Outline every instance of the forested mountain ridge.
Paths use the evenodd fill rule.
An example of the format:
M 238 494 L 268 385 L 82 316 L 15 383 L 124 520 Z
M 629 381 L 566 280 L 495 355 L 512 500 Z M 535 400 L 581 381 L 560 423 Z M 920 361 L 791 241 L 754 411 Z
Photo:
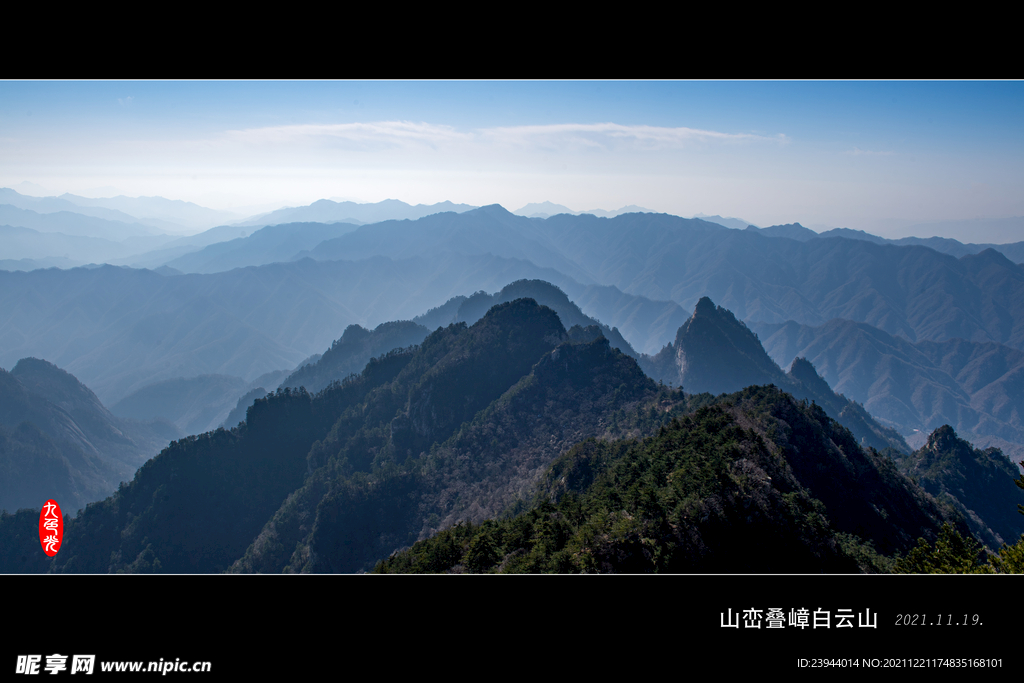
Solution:
M 541 358 L 530 372 L 489 406 L 418 458 L 374 472 L 368 480 L 361 477 L 334 478 L 331 492 L 316 505 L 315 521 L 303 531 L 298 521 L 304 508 L 312 512 L 302 497 L 326 487 L 324 480 L 336 466 L 329 457 L 294 500 L 290 499 L 235 570 L 345 572 L 371 569 L 376 559 L 463 519 L 480 520 L 528 499 L 535 480 L 551 460 L 584 437 L 655 427 L 665 414 L 656 389 L 629 358 L 610 348 L 604 338 L 590 343 L 561 345 Z M 275 549 L 296 549 L 280 555 L 277 564 L 268 563 Z
M 815 406 L 800 402 L 772 387 L 752 387 L 673 419 L 653 436 L 643 440 L 585 441 L 554 462 L 543 478 L 532 506 L 516 517 L 454 526 L 377 565 L 376 572 L 721 572 L 794 573 L 886 571 L 884 555 L 909 550 L 920 535 L 934 539 L 945 515 L 928 495 L 899 475 L 892 461 L 874 451 L 861 449 L 850 433 Z
M 392 354 L 369 365 L 360 377 L 330 388 L 314 397 L 305 392 L 282 391 L 255 402 L 241 428 L 179 440 L 139 470 L 134 481 L 112 498 L 89 507 L 67 532 L 67 550 L 54 566 L 59 571 L 137 571 L 145 568 L 189 572 L 221 571 L 242 553 L 287 495 L 301 485 L 308 468 L 330 454 L 331 444 L 343 441 L 341 460 L 327 458 L 343 471 L 365 472 L 418 456 L 516 383 L 542 355 L 567 339 L 555 313 L 526 299 L 499 306 L 473 327 L 455 326 L 431 334 L 417 350 Z M 222 504 L 234 509 L 231 522 L 201 531 L 198 520 L 213 516 Z M 129 522 L 134 533 L 90 538 L 90 530 L 123 529 Z M 323 446 L 309 448 L 322 439 Z
M 367 570 L 391 552 L 464 521 L 479 524 L 506 511 L 523 509 L 549 464 L 588 438 L 634 438 L 652 433 L 712 399 L 707 395 L 686 401 L 681 392 L 657 387 L 630 358 L 611 348 L 604 337 L 572 344 L 556 313 L 526 298 L 496 306 L 471 328 L 463 323 L 436 330 L 416 348 L 398 350 L 370 362 L 362 374 L 317 393 L 284 390 L 255 401 L 242 425 L 174 442 L 109 499 L 92 505 L 67 525 L 64 547 L 49 569 L 61 572 L 349 572 Z M 774 467 L 788 468 L 813 496 L 778 474 L 768 474 L 781 487 L 761 513 L 769 526 L 789 518 L 784 547 L 793 549 L 794 565 L 781 560 L 760 571 L 803 571 L 809 566 L 836 571 L 879 568 L 864 540 L 886 555 L 906 548 L 919 536 L 933 537 L 942 516 L 930 498 L 898 476 L 890 460 L 860 448 L 854 437 L 815 406 L 796 402 L 778 389 L 746 390 L 739 413 L 725 405 L 744 435 L 739 449 L 712 441 L 706 457 L 721 464 L 728 454 L 756 452 L 755 465 L 774 452 Z M 722 540 L 698 545 L 670 559 L 679 542 L 666 537 L 662 569 L 677 571 L 696 566 L 731 572 L 731 550 L 699 550 L 719 546 L 733 525 L 720 519 Z M 777 448 L 748 443 L 752 420 Z M 723 425 L 714 432 L 729 441 L 731 432 Z M 698 537 L 712 539 L 717 532 L 695 530 Z M 726 496 L 736 502 L 746 489 Z M 822 523 L 818 504 L 829 509 Z M 831 523 L 843 536 L 827 531 Z M 785 452 L 785 467 L 776 459 Z
M 1013 544 L 1024 535 L 1024 517 L 1013 513 L 1014 509 L 1024 503 L 1024 491 L 1013 484 L 1018 470 L 1003 453 L 995 448 L 977 449 L 959 437 L 950 425 L 944 425 L 930 434 L 925 445 L 910 455 L 896 455 L 900 471 L 911 478 L 942 503 L 952 505 L 966 521 L 972 533 L 992 551 L 998 550 L 1003 543 Z
M 414 319 L 431 327 L 444 326 L 452 323 L 463 322 L 471 325 L 478 320 L 493 306 L 520 298 L 530 298 L 556 311 L 563 325 L 567 330 L 577 325 L 583 328 L 596 325 L 614 348 L 635 359 L 639 356 L 634 349 L 616 328 L 612 328 L 598 320 L 584 314 L 578 305 L 571 301 L 562 289 L 546 281 L 521 279 L 509 284 L 493 295 L 480 291 L 470 296 L 455 297 L 444 304 Z

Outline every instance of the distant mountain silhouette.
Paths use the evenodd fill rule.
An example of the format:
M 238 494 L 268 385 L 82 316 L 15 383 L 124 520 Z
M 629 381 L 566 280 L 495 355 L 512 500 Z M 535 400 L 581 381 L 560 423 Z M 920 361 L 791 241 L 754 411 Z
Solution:
M 699 301 L 690 319 L 679 329 L 675 340 L 655 356 L 642 355 L 638 361 L 646 373 L 653 378 L 692 393 L 730 393 L 752 385 L 776 385 L 797 398 L 814 401 L 824 409 L 828 415 L 850 429 L 861 443 L 878 449 L 893 448 L 905 452 L 911 450 L 896 431 L 878 424 L 864 408 L 835 393 L 817 373 L 813 364 L 802 358 L 794 360 L 789 373 L 785 373 L 766 353 L 757 336 L 752 332 L 729 311 L 705 297 Z
M 136 390 L 111 407 L 111 412 L 119 417 L 145 421 L 158 419 L 173 423 L 182 435 L 199 434 L 216 428 L 223 423 L 241 395 L 246 392 L 248 383 L 242 378 L 223 375 L 202 375 L 194 378 L 177 378 L 156 382 Z
M 577 213 L 568 208 L 563 205 L 553 203 L 548 201 L 537 203 L 529 203 L 519 209 L 512 212 L 517 215 L 529 218 L 534 217 L 546 218 L 552 215 L 564 213 L 574 215 Z
M 0 273 L 0 366 L 11 367 L 19 358 L 31 355 L 49 357 L 76 374 L 110 405 L 152 382 L 208 374 L 236 376 L 251 381 L 269 371 L 294 368 L 306 358 L 327 348 L 348 325 L 411 318 L 454 296 L 483 289 L 495 291 L 520 278 L 558 279 L 559 275 L 524 262 L 490 256 L 473 258 L 450 255 L 435 259 L 418 258 L 401 261 L 377 258 L 356 262 L 315 262 L 310 260 L 204 275 L 167 276 L 151 271 L 104 266 L 100 268 Z M 68 325 L 74 325 L 75 334 L 68 339 Z
M 733 229 L 746 229 L 752 225 L 749 221 L 733 217 L 723 217 L 719 215 L 706 215 L 698 212 L 693 218 L 715 223 Z M 758 226 L 752 226 L 756 228 Z
M 375 203 L 361 204 L 349 201 L 337 202 L 327 199 L 321 199 L 308 206 L 285 208 L 237 223 L 238 226 L 263 226 L 299 222 L 343 222 L 353 220 L 362 224 L 379 222 L 389 220 L 413 220 L 434 214 L 446 212 L 454 212 L 459 213 L 477 208 L 463 204 L 457 204 L 447 201 L 431 205 L 418 204 L 413 206 L 398 200 L 390 199 Z
M 29 227 L 19 227 L 5 224 L 0 219 L 0 259 L 17 261 L 23 259 L 44 260 L 58 258 L 62 260 L 50 262 L 68 267 L 73 267 L 90 263 L 99 263 L 125 257 L 142 249 L 138 242 L 124 243 L 105 238 L 66 234 L 62 232 L 37 230 Z M 155 246 L 164 238 L 153 238 L 150 246 Z M 141 238 L 144 242 L 150 238 Z
M 140 240 L 136 249 L 152 248 L 171 239 L 156 229 L 134 221 L 131 217 L 125 216 L 129 222 L 95 217 L 69 211 L 41 213 L 34 210 L 17 208 L 7 204 L 0 204 L 0 224 L 19 226 L 47 233 L 56 233 L 98 239 L 105 239 L 120 243 L 129 238 L 150 238 L 150 241 Z
M 84 380 L 109 404 L 155 381 L 208 374 L 233 375 L 249 381 L 269 371 L 289 369 L 330 345 L 349 324 L 371 327 L 387 320 L 408 319 L 458 296 L 468 297 L 454 308 L 480 315 L 491 302 L 470 293 L 495 291 L 518 279 L 545 280 L 565 292 L 587 316 L 620 331 L 624 345 L 654 355 L 689 317 L 686 313 L 705 296 L 721 304 L 747 325 L 794 323 L 817 327 L 836 317 L 870 325 L 889 335 L 911 341 L 993 343 L 1024 351 L 1024 269 L 992 249 L 955 258 L 922 246 L 901 246 L 837 237 L 798 240 L 766 236 L 765 230 L 731 230 L 708 221 L 637 212 L 609 218 L 561 214 L 545 220 L 515 216 L 496 205 L 459 213 L 441 213 L 417 220 L 384 221 L 317 244 L 309 253 L 326 260 L 268 264 L 202 276 L 171 276 L 116 268 L 0 274 L 0 365 L 28 355 L 51 358 Z M 1012 428 L 1013 391 L 994 388 L 976 411 Z M 949 422 L 966 434 L 979 429 L 942 411 L 939 424 Z M 1017 437 L 994 424 L 986 433 L 1009 443 Z M 259 258 L 269 258 L 281 243 L 270 240 Z M 904 417 L 875 413 L 892 424 L 905 424 Z M 810 352 L 800 352 L 817 367 L 823 367 Z M 253 245 L 263 237 L 247 236 L 240 242 Z
M 999 446 L 1015 457 L 1024 457 L 1024 398 L 1019 389 L 1024 372 L 1024 352 L 994 342 L 975 342 L 959 339 L 911 342 L 868 325 L 845 320 L 833 320 L 819 327 L 804 326 L 791 322 L 781 325 L 751 324 L 760 332 L 766 349 L 777 362 L 786 363 L 796 356 L 806 356 L 835 389 L 862 403 L 873 414 L 898 429 L 918 446 L 923 446 L 926 435 L 944 424 L 953 425 L 963 436 L 977 443 Z
M 34 197 L 21 194 L 9 188 L 0 188 L 0 216 L 20 215 L 10 212 L 10 208 L 21 209 L 27 213 L 21 214 L 34 221 L 47 221 L 37 216 L 47 214 L 61 214 L 57 224 L 64 228 L 57 230 L 69 234 L 118 239 L 115 235 L 123 231 L 128 231 L 120 235 L 120 239 L 130 235 L 139 234 L 152 235 L 164 232 L 154 221 L 143 222 L 136 215 L 99 204 L 83 204 L 68 200 L 72 198 L 85 200 L 68 194 L 61 197 Z M 13 223 L 18 226 L 39 228 L 35 225 Z
M 599 321 L 584 314 L 576 304 L 569 300 L 568 296 L 558 287 L 542 280 L 519 280 L 509 284 L 493 295 L 488 295 L 484 292 L 478 292 L 468 297 L 455 297 L 438 309 L 434 309 L 415 321 L 429 320 L 433 327 L 462 322 L 472 325 L 495 305 L 521 298 L 530 298 L 556 311 L 565 329 L 575 326 L 587 327 L 594 325 L 600 328 L 604 336 L 608 338 L 612 346 L 629 356 L 637 358 L 638 354 L 616 329 L 608 327 Z
M 27 357 L 21 360 L 9 373 L 0 369 L 0 472 L 0 507 L 13 511 L 22 507 L 40 508 L 47 499 L 54 498 L 68 513 L 109 495 L 122 480 L 130 479 L 137 468 L 166 444 L 166 427 L 133 423 L 118 419 L 105 408 L 91 391 L 70 374 L 45 361 Z
M 315 247 L 322 242 L 355 230 L 357 226 L 345 223 L 290 223 L 264 227 L 247 236 L 213 244 L 169 261 L 167 265 L 183 272 L 198 273 L 222 272 L 236 268 L 291 260 L 291 256 Z
M 532 218 L 540 218 L 545 219 L 553 215 L 562 214 L 576 215 L 587 214 L 608 218 L 627 213 L 650 213 L 650 210 L 636 205 L 631 205 L 612 210 L 593 209 L 581 211 L 574 211 L 563 205 L 553 203 L 548 201 L 537 203 L 530 203 L 512 212 L 516 215 Z
M 135 197 L 119 196 L 103 198 L 89 198 L 66 193 L 57 198 L 78 206 L 77 211 L 83 213 L 88 210 L 100 208 L 117 211 L 134 217 L 139 221 L 168 232 L 180 232 L 184 230 L 201 230 L 235 221 L 243 217 L 232 212 L 216 210 L 181 200 L 173 200 L 158 196 L 144 197 Z
M 884 238 L 864 231 L 845 228 L 835 228 L 817 233 L 802 226 L 798 223 L 786 225 L 770 226 L 766 228 L 756 228 L 752 226 L 747 228 L 765 236 L 780 237 L 802 241 L 817 239 L 842 238 L 866 241 L 876 244 L 889 244 L 899 246 L 925 246 L 938 252 L 959 258 L 966 255 L 977 254 L 990 248 L 1001 253 L 1014 263 L 1024 263 L 1024 242 L 1018 241 L 1003 243 L 964 243 L 948 237 L 907 237 L 896 239 Z M 990 221 L 993 225 L 1003 223 L 1008 228 L 1012 226 L 1007 235 L 1024 236 L 1024 218 L 1019 218 Z M 943 224 L 918 225 L 913 228 L 922 231 L 936 228 Z M 965 228 L 964 233 L 975 232 Z
M 379 255 L 397 259 L 419 256 L 428 257 L 448 253 L 476 256 L 486 254 L 529 261 L 542 268 L 551 268 L 588 285 L 594 281 L 570 259 L 561 254 L 550 241 L 546 221 L 516 216 L 497 204 L 459 213 L 439 213 L 413 221 L 391 220 L 363 227 L 340 237 L 322 242 L 307 255 L 318 260 L 361 259 Z
M 715 304 L 706 296 L 698 301 L 691 318 L 679 329 L 674 343 L 667 346 L 643 367 L 652 369 L 647 373 L 693 393 L 706 392 L 716 394 L 733 392 L 750 385 L 779 384 L 784 380 L 784 374 L 765 352 L 755 336 L 729 311 Z
M 819 237 L 819 234 L 797 223 L 782 225 L 775 225 L 762 228 L 758 228 L 752 225 L 745 228 L 747 230 L 764 236 L 773 237 L 779 237 L 801 241 L 805 241 Z
M 316 393 L 335 381 L 341 381 L 353 374 L 360 374 L 371 358 L 384 355 L 393 350 L 418 345 L 429 333 L 428 328 L 409 321 L 381 323 L 372 331 L 357 325 L 350 325 L 339 339 L 334 341 L 331 346 L 316 362 L 299 367 L 281 383 L 281 387 L 304 388 L 312 393 Z

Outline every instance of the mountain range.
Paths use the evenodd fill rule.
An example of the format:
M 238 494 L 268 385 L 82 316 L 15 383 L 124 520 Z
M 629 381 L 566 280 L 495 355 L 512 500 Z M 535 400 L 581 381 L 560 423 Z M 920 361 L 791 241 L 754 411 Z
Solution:
M 101 500 L 69 529 L 121 529 L 122 541 L 92 541 L 46 569 L 72 571 L 367 571 L 388 554 L 461 524 L 462 559 L 477 537 L 466 530 L 563 505 L 549 468 L 590 436 L 617 446 L 600 454 L 602 481 L 620 466 L 618 456 L 645 459 L 642 439 L 728 420 L 775 442 L 786 400 L 840 441 L 868 454 L 857 476 L 892 462 L 911 480 L 897 482 L 889 470 L 870 477 L 906 491 L 919 522 L 870 533 L 848 525 L 830 497 L 798 476 L 766 497 L 789 496 L 787 506 L 762 508 L 767 520 L 824 506 L 829 533 L 801 531 L 778 541 L 831 569 L 886 570 L 870 553 L 907 553 L 918 536 L 935 539 L 944 520 L 995 550 L 1021 531 L 998 515 L 1017 491 L 983 498 L 995 481 L 1010 477 L 1024 450 L 1022 399 L 1024 249 L 1016 245 L 963 244 L 945 238 L 888 240 L 845 228 L 816 233 L 797 223 L 761 228 L 711 216 L 688 219 L 645 211 L 571 213 L 556 204 L 529 205 L 513 214 L 498 206 L 317 203 L 181 236 L 220 215 L 150 199 L 27 198 L 7 189 L 0 192 L 0 223 L 8 221 L 0 282 L 0 365 L 7 368 L 1 428 L 9 481 L 23 478 L 62 493 L 75 507 Z M 187 471 L 195 484 L 237 500 L 225 478 L 238 456 L 255 464 L 245 477 L 254 502 L 238 532 L 250 539 L 242 548 L 199 536 L 171 552 L 179 533 L 147 491 L 176 490 L 160 477 Z M 717 567 L 697 550 L 710 529 L 682 527 L 666 503 L 643 523 L 675 528 L 656 542 L 690 549 L 645 568 Z M 533 549 L 490 537 L 495 564 L 472 562 L 478 570 L 519 567 L 622 571 L 616 545 L 602 546 L 598 564 L 520 563 Z M 201 475 L 194 458 L 226 463 L 220 475 Z M 302 452 L 305 464 L 275 462 L 272 449 Z M 754 493 L 742 487 L 713 493 L 737 502 Z M 171 440 L 149 475 L 136 468 Z M 770 386 L 779 394 L 743 393 L 750 386 Z M 36 269 L 92 261 L 122 264 Z M 740 466 L 722 460 L 719 479 Z M 751 461 L 765 473 L 773 468 L 760 456 Z M 739 450 L 759 448 L 745 433 Z M 606 384 L 582 387 L 587 374 Z M 571 496 L 591 496 L 590 482 Z
M 788 386 L 818 392 L 825 402 L 799 401 L 775 387 L 732 394 L 683 393 L 650 380 L 632 358 L 611 347 L 595 324 L 589 336 L 567 332 L 556 311 L 521 298 L 494 306 L 470 327 L 463 322 L 437 328 L 417 345 L 396 348 L 315 394 L 288 388 L 255 400 L 239 426 L 174 441 L 108 498 L 69 521 L 65 551 L 43 570 L 79 572 L 324 572 L 366 571 L 393 552 L 460 524 L 482 524 L 501 515 L 532 515 L 566 496 L 589 495 L 620 455 L 632 453 L 638 438 L 657 434 L 662 441 L 701 439 L 702 429 L 724 442 L 702 442 L 716 469 L 674 480 L 673 471 L 691 472 L 689 445 L 654 480 L 671 484 L 621 542 L 593 545 L 584 564 L 547 557 L 581 530 L 596 544 L 602 522 L 575 523 L 554 546 L 538 552 L 535 544 L 475 562 L 476 570 L 640 571 L 746 571 L 750 543 L 786 547 L 776 564 L 753 560 L 764 571 L 885 571 L 885 556 L 909 550 L 918 536 L 935 537 L 944 519 L 975 529 L 994 544 L 1015 531 L 1001 520 L 1011 515 L 987 497 L 986 486 L 951 479 L 931 461 L 950 456 L 1008 477 L 1013 468 L 999 451 L 975 452 L 941 429 L 920 455 L 898 448 L 899 435 L 882 456 L 840 423 L 859 425 L 877 438 L 887 431 L 830 391 L 807 361 L 793 364 Z M 728 349 L 703 359 L 700 371 L 745 367 L 780 375 L 752 334 L 729 312 L 703 299 L 676 339 L 692 358 L 703 343 Z M 351 328 L 307 373 L 349 346 L 363 352 L 373 336 L 404 342 L 386 329 L 370 331 Z M 756 505 L 756 518 L 792 531 L 763 535 L 756 524 L 739 533 L 735 514 Z M 930 481 L 955 504 L 947 509 L 896 471 L 897 465 Z M 0 519 L 0 538 L 24 538 L 27 516 Z M 233 511 L 227 524 L 196 525 L 223 506 Z M 642 540 L 653 533 L 655 545 L 678 549 L 666 555 L 649 555 Z M 740 488 L 720 490 L 704 482 L 733 479 Z M 809 527 L 798 521 L 815 509 L 822 520 Z M 595 437 L 610 445 L 595 453 L 586 441 Z M 687 518 L 705 520 L 708 513 L 716 521 L 689 527 Z M 583 452 L 589 465 L 574 464 Z M 828 415 L 839 405 L 839 422 Z M 565 489 L 567 465 L 574 473 Z
M 956 258 L 923 246 L 900 246 L 834 237 L 799 241 L 754 230 L 732 230 L 713 223 L 658 214 L 624 214 L 610 219 L 560 214 L 546 220 L 518 217 L 496 206 L 418 219 L 344 228 L 347 232 L 285 257 L 294 248 L 308 246 L 340 225 L 294 224 L 264 228 L 246 237 L 218 244 L 205 263 L 259 263 L 263 265 L 189 276 L 109 268 L 0 274 L 4 285 L 3 364 L 31 355 L 46 357 L 79 376 L 112 404 L 153 381 L 210 374 L 232 375 L 250 381 L 267 372 L 292 368 L 305 357 L 321 351 L 350 324 L 373 327 L 390 320 L 409 319 L 458 296 L 497 290 L 520 278 L 552 282 L 581 306 L 582 313 L 619 332 L 634 352 L 655 355 L 670 340 L 699 299 L 706 295 L 758 330 L 764 325 L 818 327 L 834 319 L 865 323 L 887 335 L 914 343 L 964 341 L 1023 350 L 1024 311 L 1017 302 L 1023 280 L 1020 268 L 992 249 Z M 931 421 L 878 411 L 878 416 L 911 437 L 946 422 L 1006 447 L 1019 442 L 1014 421 L 999 411 L 1000 400 L 992 399 L 979 411 L 994 419 L 957 420 L 947 411 Z M 74 323 L 77 338 L 90 338 L 88 351 L 58 340 L 67 334 L 67 310 L 94 310 L 93 314 Z M 836 384 L 831 365 L 802 349 L 778 362 L 786 367 L 796 355 L 808 356 Z M 324 260 L 263 263 L 269 259 L 296 257 L 303 252 Z M 876 400 L 869 392 L 846 392 L 865 404 Z M 131 297 L 106 293 L 112 290 L 132 291 Z M 28 296 L 37 303 L 30 309 L 22 305 Z M 934 415 L 919 405 L 919 417 Z M 182 258 L 198 259 L 205 249 Z M 160 337 L 156 348 L 146 340 Z

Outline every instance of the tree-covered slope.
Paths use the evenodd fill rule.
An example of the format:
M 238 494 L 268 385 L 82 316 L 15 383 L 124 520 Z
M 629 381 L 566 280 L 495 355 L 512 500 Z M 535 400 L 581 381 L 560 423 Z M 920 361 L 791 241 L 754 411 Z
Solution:
M 995 448 L 977 449 L 958 437 L 952 426 L 944 425 L 932 433 L 923 447 L 914 453 L 899 458 L 899 469 L 906 475 L 912 478 L 939 501 L 952 506 L 964 517 L 972 533 L 994 552 L 1004 543 L 1014 544 L 1024 533 L 1024 518 L 1015 511 L 1024 503 L 1024 492 L 1013 484 L 1018 470 L 1003 453 Z
M 356 571 L 370 568 L 376 560 L 457 519 L 502 509 L 530 486 L 542 467 L 586 434 L 605 431 L 609 408 L 594 409 L 592 391 L 617 397 L 616 408 L 627 406 L 636 391 L 654 393 L 654 386 L 630 359 L 611 349 L 603 338 L 589 344 L 571 345 L 555 312 L 527 298 L 496 306 L 474 326 L 455 325 L 435 331 L 411 355 L 410 363 L 395 380 L 367 397 L 365 403 L 342 414 L 327 437 L 310 449 L 309 462 L 313 471 L 302 488 L 288 499 L 234 569 L 238 571 Z M 543 369 L 553 362 L 583 385 L 574 389 L 564 386 L 568 379 L 549 378 Z
M 420 460 L 406 462 L 402 467 L 376 472 L 367 480 L 349 480 L 320 502 L 310 534 L 294 557 L 289 570 L 345 572 L 367 570 L 392 551 L 464 520 L 481 521 L 527 501 L 533 486 L 550 462 L 584 438 L 652 430 L 666 418 L 666 410 L 681 398 L 663 390 L 660 397 L 668 403 L 661 407 L 656 386 L 642 375 L 634 361 L 613 349 L 604 338 L 589 343 L 562 345 L 543 357 L 530 374 Z M 361 536 L 374 540 L 371 553 L 357 554 L 350 540 Z
M 562 324 L 567 330 L 577 325 L 581 327 L 597 326 L 613 347 L 634 358 L 638 358 L 638 354 L 617 329 L 609 327 L 598 320 L 584 314 L 578 305 L 571 301 L 564 291 L 555 285 L 542 280 L 529 280 L 523 279 L 511 283 L 492 295 L 479 291 L 467 297 L 454 297 L 442 306 L 431 310 L 416 320 L 425 324 L 429 320 L 431 325 L 445 325 L 457 322 L 464 322 L 471 325 L 481 318 L 492 306 L 522 298 L 530 298 L 556 311 Z
M 850 433 L 813 405 L 802 403 L 772 387 L 749 388 L 670 422 L 653 437 L 641 440 L 585 441 L 554 462 L 539 486 L 535 506 L 513 518 L 455 526 L 377 565 L 378 572 L 844 572 L 885 569 L 888 565 L 875 552 L 888 555 L 909 550 L 920 535 L 935 539 L 943 515 L 933 500 L 899 474 L 890 459 L 858 446 Z
M 523 378 L 539 358 L 567 339 L 555 313 L 528 299 L 497 306 L 474 327 L 454 326 L 435 332 L 414 351 L 391 354 L 368 365 L 360 376 L 331 386 L 314 396 L 304 391 L 280 391 L 256 402 L 248 411 L 245 424 L 231 431 L 220 430 L 175 442 L 137 472 L 135 479 L 105 501 L 91 506 L 68 526 L 65 546 L 53 566 L 56 571 L 94 572 L 123 571 L 202 572 L 223 571 L 243 553 L 285 499 L 303 485 L 306 474 L 327 462 L 344 475 L 366 474 L 422 455 Z

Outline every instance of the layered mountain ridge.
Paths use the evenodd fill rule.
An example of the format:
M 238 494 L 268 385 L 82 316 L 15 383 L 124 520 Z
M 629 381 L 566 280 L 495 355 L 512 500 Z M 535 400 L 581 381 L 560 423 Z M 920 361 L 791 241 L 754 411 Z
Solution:
M 92 392 L 71 375 L 48 362 L 32 358 L 21 359 L 9 373 L 0 369 L 0 457 L 4 474 L 0 491 L 0 507 L 12 511 L 25 507 L 39 508 L 48 498 L 58 498 L 69 513 L 110 494 L 166 442 L 167 425 L 135 423 L 118 419 L 107 410 Z
M 771 387 L 722 401 L 705 394 L 688 398 L 647 378 L 634 360 L 611 347 L 603 336 L 575 343 L 554 311 L 527 298 L 496 305 L 472 326 L 460 323 L 437 329 L 415 347 L 394 350 L 370 362 L 362 372 L 313 395 L 304 390 L 280 390 L 254 402 L 241 426 L 175 441 L 110 498 L 90 506 L 67 526 L 66 545 L 49 569 L 64 572 L 356 571 L 369 569 L 392 552 L 462 522 L 481 523 L 504 512 L 526 511 L 550 464 L 588 438 L 627 439 L 678 429 L 699 406 L 727 406 L 738 425 L 759 424 L 755 431 L 772 440 L 760 468 L 792 468 L 798 477 L 826 477 L 817 483 L 775 484 L 786 505 L 763 508 L 766 522 L 781 510 L 812 510 L 821 500 L 831 521 L 793 547 L 811 543 L 807 564 L 799 551 L 791 559 L 802 567 L 866 567 L 860 544 L 870 539 L 882 553 L 909 548 L 917 535 L 934 536 L 944 515 L 924 493 L 898 476 L 886 457 L 862 449 L 853 435 L 809 402 L 800 403 Z M 705 529 L 692 531 L 705 540 L 664 566 L 669 569 L 731 571 L 730 553 L 706 555 L 730 523 L 705 537 Z M 911 525 L 869 521 L 858 510 L 875 496 L 885 495 L 887 511 Z M 726 311 L 704 301 L 693 315 L 716 318 L 728 330 L 743 325 Z M 822 435 L 843 452 L 822 472 L 815 453 Z M 808 364 L 795 370 L 809 386 L 821 381 Z M 229 520 L 215 526 L 196 522 L 217 517 L 221 507 L 232 510 Z M 764 410 L 785 427 L 768 430 Z M 743 488 L 729 494 L 737 503 L 753 491 Z M 829 525 L 860 540 L 830 536 Z M 619 565 L 598 563 L 590 569 L 623 570 Z M 844 483 L 835 466 L 860 480 Z M 692 325 L 679 334 L 683 343 L 697 328 Z
M 882 450 L 890 447 L 906 454 L 910 449 L 898 432 L 879 424 L 863 407 L 832 391 L 828 383 L 819 376 L 812 363 L 802 358 L 794 359 L 789 373 L 785 373 L 767 354 L 756 336 L 728 310 L 716 305 L 706 296 L 699 301 L 690 319 L 678 330 L 676 339 L 655 356 L 642 356 L 638 362 L 650 377 L 693 393 L 729 394 L 752 385 L 775 385 L 798 398 L 814 401 L 823 408 L 830 417 L 839 421 L 854 433 L 860 444 Z
M 165 241 L 145 258 L 154 264 L 179 259 L 159 272 L 109 267 L 0 274 L 0 363 L 42 356 L 80 377 L 118 412 L 144 407 L 146 393 L 222 376 L 232 387 L 211 394 L 179 392 L 178 433 L 236 425 L 246 410 L 285 395 L 294 403 L 357 384 L 367 363 L 384 355 L 393 368 L 418 355 L 433 330 L 461 324 L 472 330 L 493 306 L 527 297 L 554 310 L 562 330 L 557 337 L 567 359 L 587 347 L 630 356 L 654 379 L 714 402 L 752 385 L 773 385 L 802 401 L 812 402 L 853 432 L 855 441 L 901 461 L 945 424 L 976 445 L 995 446 L 1015 456 L 1024 451 L 1024 432 L 1019 417 L 1023 270 L 1008 259 L 1013 244 L 1000 250 L 943 241 L 890 241 L 843 229 L 815 235 L 798 224 L 736 230 L 708 221 L 640 212 L 607 217 L 561 213 L 544 219 L 518 216 L 496 205 L 367 224 L 285 223 L 269 226 L 219 226 L 193 238 Z M 335 457 L 324 491 L 350 491 L 338 514 L 355 500 L 386 502 L 360 487 L 387 471 L 421 503 L 405 523 L 382 530 L 379 538 L 420 538 L 459 521 L 485 519 L 455 506 L 442 516 L 411 466 L 424 458 L 443 470 L 440 435 L 451 427 L 434 409 L 382 421 L 376 428 L 363 423 L 360 439 L 385 439 L 372 448 L 405 448 L 407 454 L 388 465 L 374 454 L 349 472 Z M 31 404 L 38 418 L 13 422 L 5 441 L 70 482 L 78 476 L 100 482 L 94 430 L 108 423 L 87 421 L 84 398 L 49 396 L 44 381 L 18 395 L 23 414 Z M 270 571 L 368 567 L 369 555 L 337 556 L 311 528 L 287 533 L 285 558 L 252 560 Z M 960 498 L 980 495 L 964 484 L 938 491 L 989 547 L 1013 537 L 1014 529 L 987 521 L 996 512 Z M 59 221 L 75 221 L 66 204 L 37 202 L 38 240 L 66 240 L 95 226 L 114 229 L 118 210 L 103 205 L 63 236 L 52 231 Z M 138 571 L 175 565 L 155 547 L 111 568 Z M 293 514 L 279 507 L 283 530 L 293 519 L 314 517 L 323 498 L 304 493 Z M 1005 472 L 984 460 L 997 450 L 961 450 L 983 472 Z M 132 249 L 127 240 L 144 240 L 153 222 L 136 224 L 116 249 Z M 495 511 L 510 498 L 473 498 L 479 510 Z M 543 475 L 544 463 L 529 467 L 531 482 Z M 375 399 L 351 398 L 368 410 Z M 596 355 L 582 364 L 598 373 Z M 517 484 L 520 504 L 529 486 Z M 223 557 L 220 570 L 240 561 Z M 27 205 L 10 216 L 31 216 Z M 29 382 L 28 362 L 19 373 Z

